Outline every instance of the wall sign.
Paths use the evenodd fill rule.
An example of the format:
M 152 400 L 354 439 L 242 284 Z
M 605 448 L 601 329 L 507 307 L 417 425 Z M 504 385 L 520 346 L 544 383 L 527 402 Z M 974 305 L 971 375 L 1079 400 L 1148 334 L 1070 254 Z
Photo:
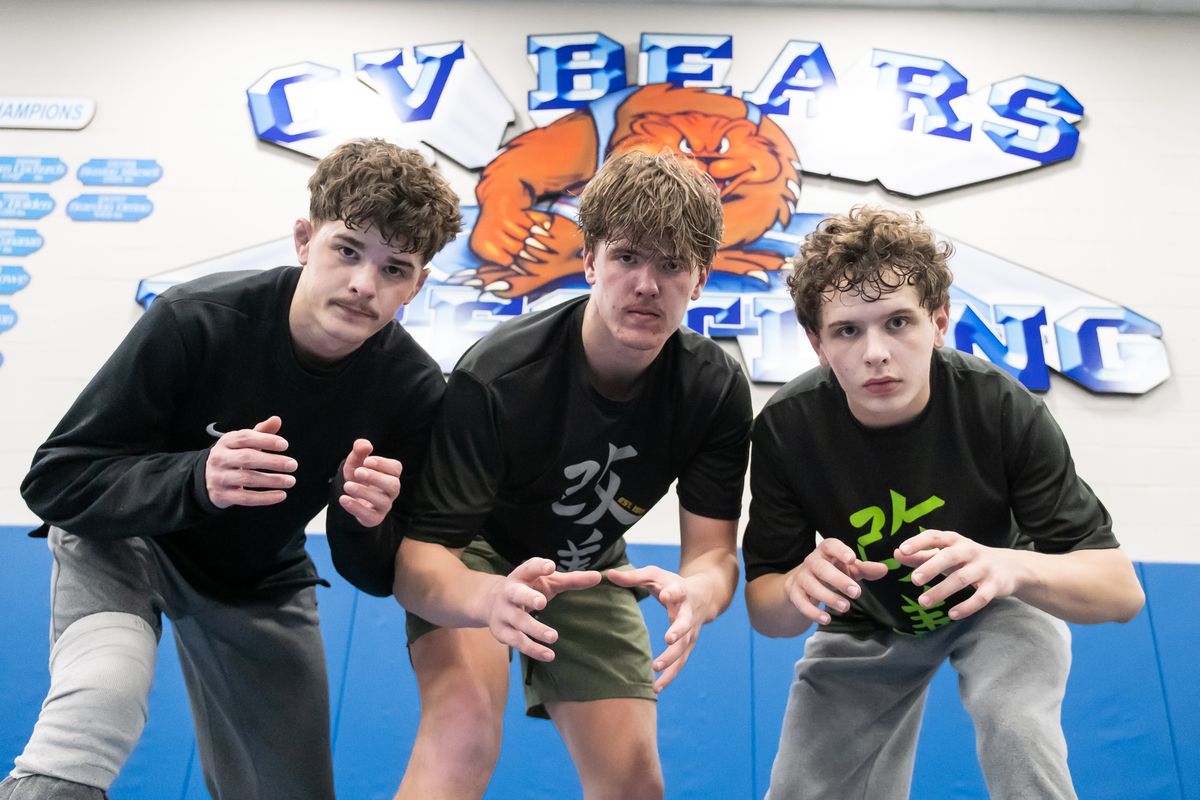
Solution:
M 0 128 L 58 129 L 67 130 L 79 130 L 89 124 L 95 114 L 95 104 L 93 100 L 85 98 L 55 97 L 21 97 L 0 95 Z
M 738 92 L 725 83 L 733 55 L 732 36 L 649 34 L 641 36 L 636 83 L 626 75 L 624 45 L 596 32 L 527 37 L 534 86 L 522 100 L 534 125 L 496 148 L 514 111 L 464 42 L 450 43 L 356 54 L 352 79 L 334 67 L 304 61 L 270 71 L 246 90 L 255 136 L 317 158 L 349 136 L 376 135 L 407 145 L 423 143 L 480 172 L 476 205 L 464 200 L 464 233 L 437 257 L 424 292 L 401 312 L 404 325 L 447 371 L 467 347 L 503 320 L 585 293 L 574 199 L 608 154 L 637 147 L 667 148 L 695 158 L 721 189 L 727 232 L 703 296 L 689 307 L 685 323 L 702 334 L 736 340 L 754 381 L 783 383 L 816 363 L 785 291 L 785 260 L 825 215 L 796 212 L 802 172 L 881 183 L 891 191 L 917 196 L 1042 167 L 1074 156 L 1084 108 L 1061 83 L 1022 75 L 971 88 L 965 75 L 944 59 L 877 48 L 846 68 L 836 68 L 819 41 L 789 40 L 755 87 Z M 956 241 L 950 345 L 988 358 L 1037 391 L 1048 390 L 1050 370 L 1096 392 L 1143 393 L 1167 379 L 1169 370 L 1159 325 L 1118 304 Z M 145 305 L 170 284 L 213 271 L 295 263 L 290 238 L 286 238 L 142 281 L 137 297 Z M 505 234 L 514 225 L 528 233 L 524 238 Z
M 0 183 L 20 183 L 25 184 L 34 183 L 38 184 L 51 183 L 60 179 L 67 174 L 67 165 L 57 158 L 46 157 L 0 156 Z
M 143 195 L 82 194 L 68 202 L 66 209 L 67 214 L 72 220 L 88 222 L 96 221 L 105 222 L 136 222 L 148 216 L 153 210 L 153 203 Z
M 86 186 L 131 186 L 142 187 L 150 185 L 161 179 L 163 172 L 162 168 L 155 160 L 139 159 L 92 159 L 79 167 L 76 173 L 77 179 Z
M 33 220 L 39 219 L 50 213 L 55 207 L 55 202 L 49 194 L 37 192 L 33 193 L 25 192 L 0 192 L 0 219 L 10 219 Z
M 0 256 L 26 256 L 40 249 L 44 244 L 44 238 L 34 229 L 0 227 Z
M 22 290 L 29 284 L 31 277 L 27 271 L 21 266 L 7 265 L 9 266 L 0 266 L 0 295 L 10 296 Z

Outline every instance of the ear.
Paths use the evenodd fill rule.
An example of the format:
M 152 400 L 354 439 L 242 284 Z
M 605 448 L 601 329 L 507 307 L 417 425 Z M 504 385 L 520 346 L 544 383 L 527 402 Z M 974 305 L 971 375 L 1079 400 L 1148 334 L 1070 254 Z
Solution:
M 308 260 L 309 248 L 314 232 L 314 228 L 310 220 L 304 219 L 299 219 L 294 223 L 293 230 L 293 238 L 298 260 L 301 266 L 305 266 Z
M 829 366 L 828 361 L 824 354 L 818 335 L 806 330 L 805 332 L 809 342 L 818 357 L 820 366 L 825 367 Z
M 431 270 L 427 266 L 422 268 L 419 275 L 416 283 L 409 297 L 404 301 L 403 305 L 408 305 L 419 293 L 430 274 Z
M 703 267 L 698 269 L 698 280 L 690 296 L 693 301 L 698 300 L 707 282 L 711 269 L 710 267 Z
M 596 281 L 595 268 L 595 255 L 594 251 L 585 251 L 583 260 L 585 280 L 590 286 L 594 286 Z
M 937 309 L 930 315 L 935 329 L 934 348 L 939 349 L 943 347 L 945 343 L 945 335 L 948 329 L 950 314 L 950 303 L 948 300 L 945 305 Z

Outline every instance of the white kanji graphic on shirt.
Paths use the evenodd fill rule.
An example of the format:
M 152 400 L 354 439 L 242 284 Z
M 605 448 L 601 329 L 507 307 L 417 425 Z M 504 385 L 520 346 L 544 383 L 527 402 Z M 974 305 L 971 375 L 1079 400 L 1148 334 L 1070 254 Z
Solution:
M 637 456 L 637 450 L 632 446 L 618 447 L 609 443 L 607 461 L 602 467 L 597 461 L 589 460 L 570 465 L 563 470 L 564 478 L 578 481 L 566 489 L 558 501 L 551 505 L 555 515 L 574 518 L 574 524 L 590 526 L 596 524 L 607 514 L 611 514 L 617 522 L 626 527 L 637 521 L 639 515 L 630 511 L 621 504 L 619 494 L 621 478 L 612 468 L 617 462 Z M 580 543 L 569 539 L 564 549 L 558 550 L 560 568 L 566 571 L 586 569 L 601 546 L 603 533 L 594 527 L 589 536 Z M 595 497 L 589 497 L 586 489 L 590 486 Z M 595 505 L 589 511 L 588 506 L 590 500 L 595 500 Z

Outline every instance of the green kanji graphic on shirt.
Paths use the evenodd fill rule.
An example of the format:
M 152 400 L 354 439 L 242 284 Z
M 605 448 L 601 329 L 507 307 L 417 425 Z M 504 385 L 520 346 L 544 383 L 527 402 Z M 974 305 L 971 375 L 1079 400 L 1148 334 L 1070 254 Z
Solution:
M 941 611 L 937 610 L 945 605 L 944 600 L 928 608 L 922 606 L 916 601 L 905 595 L 900 595 L 905 602 L 901 609 L 912 619 L 914 632 L 920 634 L 931 632 L 942 626 L 948 624 L 953 620 Z
M 868 561 L 866 548 L 883 538 L 883 532 L 887 524 L 887 514 L 881 506 L 869 506 L 851 514 L 848 521 L 856 528 L 863 528 L 869 526 L 868 532 L 858 537 L 857 541 L 860 560 Z M 905 523 L 911 523 L 944 505 L 944 500 L 934 495 L 910 509 L 907 504 L 907 498 L 894 490 L 890 490 L 891 502 L 891 522 L 889 536 L 895 535 Z M 897 569 L 899 564 L 893 557 L 882 561 L 892 570 Z
M 946 504 L 940 497 L 933 495 L 909 508 L 907 497 L 894 490 L 890 490 L 891 507 L 890 522 L 888 513 L 880 506 L 869 506 L 852 513 L 849 518 L 851 525 L 858 529 L 868 530 L 857 538 L 858 553 L 861 560 L 868 561 L 867 548 L 883 539 L 885 528 L 889 537 L 896 535 L 904 525 L 911 524 Z M 902 593 L 901 598 L 904 602 L 900 609 L 911 621 L 914 633 L 919 635 L 930 632 L 951 622 L 950 618 L 938 608 L 944 605 L 942 601 L 928 609 Z M 902 566 L 896 558 L 890 557 L 880 561 L 891 571 L 899 570 Z M 895 579 L 902 583 L 912 583 L 912 569 L 905 576 Z M 918 526 L 918 532 L 925 530 L 923 526 Z M 929 588 L 928 584 L 920 589 L 925 590 Z

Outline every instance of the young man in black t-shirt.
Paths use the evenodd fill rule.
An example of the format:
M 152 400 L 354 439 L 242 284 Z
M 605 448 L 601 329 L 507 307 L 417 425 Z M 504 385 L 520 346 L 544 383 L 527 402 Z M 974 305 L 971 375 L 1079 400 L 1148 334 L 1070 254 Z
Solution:
M 962 699 L 975 724 L 981 763 L 992 798 L 1074 798 L 1059 715 L 1071 656 L 1066 621 L 1085 623 L 1131 620 L 1145 600 L 1131 564 L 1112 534 L 1110 517 L 1087 485 L 1076 476 L 1066 441 L 1043 404 L 1007 373 L 971 355 L 941 349 L 949 321 L 949 245 L 938 243 L 919 217 L 865 207 L 824 221 L 802 246 L 789 284 L 799 317 L 821 365 L 780 389 L 755 421 L 751 475 L 752 508 L 743 546 L 747 572 L 746 599 L 753 627 L 769 637 L 794 636 L 819 623 L 797 667 L 768 793 L 769 798 L 907 798 L 919 724 L 929 680 L 947 657 L 959 673 Z
M 739 365 L 711 341 L 679 327 L 689 301 L 699 297 L 722 234 L 722 213 L 716 186 L 701 170 L 667 152 L 657 156 L 634 152 L 612 157 L 584 189 L 579 212 L 590 296 L 503 325 L 465 355 L 449 378 L 445 403 L 431 439 L 430 468 L 419 485 L 411 528 L 397 555 L 396 596 L 409 611 L 410 651 L 421 692 L 422 719 L 399 798 L 465 798 L 482 796 L 499 752 L 510 646 L 523 654 L 528 714 L 550 717 L 565 740 L 588 797 L 661 798 L 663 787 L 656 740 L 655 695 L 674 679 L 695 647 L 701 628 L 728 607 L 738 578 L 735 542 L 751 423 L 749 388 Z M 629 569 L 622 536 L 677 480 L 680 506 L 681 560 L 678 574 L 653 566 Z M 665 649 L 654 658 L 635 595 L 648 592 L 665 606 L 670 620 Z
M 415 297 L 428 273 L 427 263 L 460 229 L 457 196 L 420 155 L 379 140 L 346 142 L 319 163 L 310 181 L 310 218 L 296 221 L 293 233 L 300 267 L 209 276 L 170 289 L 154 302 L 80 396 L 36 456 L 21 489 L 25 500 L 48 523 L 53 562 L 51 688 L 29 743 L 0 789 L 3 800 L 102 798 L 142 734 L 163 613 L 171 618 L 191 704 L 206 784 L 214 799 L 333 798 L 328 689 L 314 585 L 322 582 L 305 551 L 304 525 L 327 504 L 330 547 L 339 570 L 370 592 L 390 594 L 392 563 L 404 514 L 398 499 L 402 466 L 406 481 L 418 476 L 444 383 L 438 366 L 395 321 L 396 312 Z

